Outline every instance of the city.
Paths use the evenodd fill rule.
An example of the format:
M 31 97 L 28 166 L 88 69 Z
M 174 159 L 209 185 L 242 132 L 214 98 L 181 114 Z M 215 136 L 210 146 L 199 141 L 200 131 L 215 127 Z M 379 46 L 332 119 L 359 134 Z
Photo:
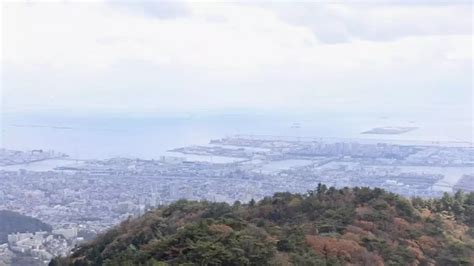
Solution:
M 24 256 L 47 262 L 55 256 L 66 255 L 76 245 L 90 239 L 126 219 L 140 215 L 156 207 L 181 199 L 233 202 L 248 202 L 253 199 L 257 200 L 281 191 L 304 193 L 317 187 L 318 183 L 341 188 L 359 186 L 378 187 L 409 197 L 441 197 L 445 192 L 452 193 L 459 189 L 474 192 L 474 148 L 464 143 L 398 143 L 369 140 L 317 139 L 282 137 L 237 135 L 210 141 L 209 145 L 176 148 L 153 160 L 130 158 L 114 158 L 102 160 L 77 160 L 59 152 L 37 150 L 33 151 L 22 151 L 0 150 L 0 180 L 2 187 L 0 194 L 0 210 L 13 211 L 36 218 L 52 226 L 52 232 L 26 232 L 10 234 L 7 243 L 0 243 L 0 257 Z

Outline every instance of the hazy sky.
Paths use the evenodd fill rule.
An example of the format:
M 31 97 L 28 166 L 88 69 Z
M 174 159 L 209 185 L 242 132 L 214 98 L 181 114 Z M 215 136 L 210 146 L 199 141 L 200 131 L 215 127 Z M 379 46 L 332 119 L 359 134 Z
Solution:
M 309 111 L 330 110 L 388 112 L 416 111 L 440 107 L 450 112 L 470 113 L 472 109 L 472 39 L 473 7 L 470 1 L 340 1 L 335 4 L 330 1 L 293 3 L 248 1 L 242 2 L 211 3 L 187 1 L 183 2 L 122 2 L 61 1 L 55 2 L 37 1 L 2 3 L 2 107 L 4 112 L 24 111 L 87 112 L 115 111 L 136 112 L 247 109 Z

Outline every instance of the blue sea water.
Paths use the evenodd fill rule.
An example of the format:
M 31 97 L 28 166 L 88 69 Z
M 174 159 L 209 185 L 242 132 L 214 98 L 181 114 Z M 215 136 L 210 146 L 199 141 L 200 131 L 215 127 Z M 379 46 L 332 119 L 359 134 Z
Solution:
M 312 138 L 329 137 L 334 138 L 403 140 L 424 141 L 443 141 L 472 142 L 472 121 L 469 116 L 458 118 L 437 116 L 419 117 L 395 115 L 331 113 L 296 114 L 258 113 L 247 112 L 235 114 L 218 114 L 132 115 L 98 115 L 40 114 L 3 114 L 1 126 L 1 147 L 9 149 L 22 150 L 41 149 L 62 152 L 78 159 L 107 158 L 113 157 L 158 158 L 170 149 L 190 145 L 206 145 L 213 139 L 239 134 L 305 137 Z M 418 127 L 417 130 L 398 135 L 369 135 L 360 133 L 378 126 L 407 126 Z

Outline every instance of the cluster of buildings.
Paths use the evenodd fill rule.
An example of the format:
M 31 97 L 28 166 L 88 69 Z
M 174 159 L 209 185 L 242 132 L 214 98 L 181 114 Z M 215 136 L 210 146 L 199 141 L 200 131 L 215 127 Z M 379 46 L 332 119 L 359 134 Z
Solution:
M 69 228 L 67 229 L 57 229 L 50 232 L 43 232 L 43 231 L 31 233 L 14 233 L 8 235 L 8 245 L 10 250 L 18 254 L 35 258 L 40 261 L 46 263 L 56 256 L 68 256 L 70 249 L 83 240 L 83 238 L 77 237 L 77 230 L 74 228 Z
M 25 152 L 26 151 L 16 151 L 4 149 L 0 149 L 0 166 L 14 165 L 18 164 L 22 164 L 35 162 L 59 158 L 66 158 L 67 156 L 66 154 L 58 153 L 54 151 L 45 151 L 40 149 L 38 150 L 33 150 Z
M 59 256 L 67 256 L 70 252 L 72 248 L 84 241 L 84 237 L 78 237 L 78 233 L 77 228 L 73 227 L 68 228 L 62 228 L 53 230 L 49 232 L 45 231 L 31 232 L 20 232 L 8 234 L 8 243 L 0 243 L 0 265 L 8 265 L 12 264 L 21 265 L 46 265 L 50 262 L 52 258 Z
M 17 170 L 0 170 L 0 209 L 16 211 L 39 219 L 53 226 L 54 231 L 50 233 L 12 234 L 9 238 L 8 248 L 0 242 L 0 252 L 7 252 L 30 254 L 42 259 L 65 254 L 78 243 L 88 239 L 131 216 L 138 216 L 151 209 L 181 199 L 233 202 L 237 201 L 245 202 L 283 191 L 303 193 L 314 188 L 320 183 L 338 187 L 364 186 L 379 187 L 408 196 L 437 197 L 445 191 L 451 192 L 458 182 L 470 182 L 474 165 L 474 150 L 472 146 L 421 145 L 417 144 L 363 143 L 354 141 L 294 140 L 235 137 L 211 141 L 210 145 L 186 147 L 173 150 L 183 155 L 178 157 L 162 156 L 154 160 L 119 158 L 103 160 L 70 161 L 66 164 L 47 171 L 34 171 L 20 165 Z M 187 159 L 191 154 L 194 160 Z M 229 160 L 217 160 L 225 157 Z

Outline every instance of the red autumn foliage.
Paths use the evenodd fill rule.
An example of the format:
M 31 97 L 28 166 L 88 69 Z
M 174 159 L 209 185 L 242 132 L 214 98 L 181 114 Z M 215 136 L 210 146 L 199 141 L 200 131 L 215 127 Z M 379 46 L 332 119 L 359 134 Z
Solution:
M 434 238 L 430 236 L 422 235 L 424 236 L 419 237 L 417 241 L 418 244 L 423 251 L 429 254 L 434 254 L 439 247 L 440 247 L 440 243 Z
M 230 226 L 223 224 L 213 224 L 209 226 L 209 230 L 210 232 L 222 235 L 225 237 L 229 236 L 233 231 L 233 230 Z
M 359 245 L 356 241 L 347 239 L 340 239 L 329 237 L 320 236 L 314 235 L 306 235 L 306 242 L 318 255 L 326 257 L 337 257 L 341 258 L 350 263 L 365 265 L 375 265 L 380 266 L 384 265 L 381 257 L 375 254 L 369 252 L 363 247 Z
M 367 231 L 374 232 L 376 230 L 376 226 L 373 222 L 361 220 L 358 220 L 353 223 L 353 224 L 358 227 L 362 228 L 362 229 Z

